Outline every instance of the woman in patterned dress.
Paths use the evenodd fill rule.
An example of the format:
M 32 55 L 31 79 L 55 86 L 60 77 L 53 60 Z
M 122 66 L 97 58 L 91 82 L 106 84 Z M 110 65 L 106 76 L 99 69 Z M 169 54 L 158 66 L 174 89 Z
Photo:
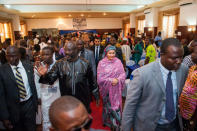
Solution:
M 105 58 L 100 61 L 98 65 L 97 72 L 97 80 L 101 96 L 102 96 L 103 100 L 103 123 L 105 126 L 109 126 L 111 129 L 112 130 L 116 130 L 116 131 L 120 130 L 121 117 L 122 109 L 122 91 L 124 87 L 125 79 L 125 72 L 123 66 L 121 62 L 118 58 L 115 57 L 115 50 L 116 50 L 115 46 L 107 46 L 105 50 L 105 54 L 106 54 Z

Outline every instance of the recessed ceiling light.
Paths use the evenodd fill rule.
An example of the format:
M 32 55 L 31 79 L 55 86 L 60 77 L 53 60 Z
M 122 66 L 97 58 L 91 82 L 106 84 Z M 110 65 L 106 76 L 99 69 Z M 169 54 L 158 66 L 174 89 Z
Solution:
M 67 16 L 71 17 L 73 15 L 70 14 Z
M 82 18 L 84 15 L 85 14 L 81 14 Z
M 36 16 L 35 13 L 33 16 L 32 14 L 32 18 Z
M 106 16 L 107 15 L 104 11 L 103 15 Z
M 144 5 L 138 5 L 137 7 L 138 9 L 144 7 Z
M 4 5 L 5 7 L 10 8 L 12 6 L 10 5 L 6 5 L 8 4 Z

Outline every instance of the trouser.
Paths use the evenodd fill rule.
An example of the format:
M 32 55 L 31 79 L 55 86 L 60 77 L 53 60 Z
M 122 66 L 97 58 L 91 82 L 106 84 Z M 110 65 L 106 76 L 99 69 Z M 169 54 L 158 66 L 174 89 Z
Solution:
M 30 97 L 30 99 L 24 102 L 21 102 L 20 105 L 20 118 L 18 122 L 17 123 L 13 123 L 13 130 L 16 131 L 36 131 L 36 111 L 34 106 L 33 105 L 32 99 Z
M 168 124 L 161 124 L 163 125 L 159 124 L 157 125 L 155 131 L 180 131 L 178 119 L 175 119 L 174 121 Z

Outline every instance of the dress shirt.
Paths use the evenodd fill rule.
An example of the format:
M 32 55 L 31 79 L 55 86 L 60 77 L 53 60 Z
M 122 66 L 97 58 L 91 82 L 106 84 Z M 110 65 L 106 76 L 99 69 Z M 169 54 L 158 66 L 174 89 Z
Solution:
M 95 57 L 96 59 L 96 54 L 99 59 L 99 57 L 100 45 L 99 46 L 95 46 Z M 96 53 L 98 49 L 98 53 L 97 55 Z
M 20 99 L 21 102 L 24 101 L 28 100 L 32 95 L 30 88 L 30 86 L 28 80 L 27 74 L 25 68 L 23 66 L 21 61 L 20 60 L 17 66 L 10 65 L 13 72 L 16 78 L 16 67 L 18 67 L 18 71 L 19 71 L 22 77 L 23 81 L 26 91 L 27 97 L 26 95 L 25 99 Z
M 173 97 L 174 103 L 175 113 L 174 120 L 176 117 L 176 111 L 177 113 L 176 109 L 178 96 L 177 84 L 176 77 L 176 73 L 175 71 L 171 71 L 172 73 L 171 77 L 173 86 Z M 168 74 L 170 71 L 164 67 L 161 63 L 161 61 L 159 61 L 160 69 L 161 71 L 164 84 L 165 87 L 163 88 L 166 88 L 166 85 Z M 169 122 L 165 117 L 165 112 L 166 102 L 162 108 L 162 110 L 160 118 L 158 122 L 160 124 L 168 124 Z

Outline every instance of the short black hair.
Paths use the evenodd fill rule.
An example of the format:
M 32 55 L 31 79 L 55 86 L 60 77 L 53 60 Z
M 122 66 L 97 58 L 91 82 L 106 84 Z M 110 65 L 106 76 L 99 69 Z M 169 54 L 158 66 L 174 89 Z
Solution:
M 172 46 L 170 45 L 182 48 L 182 46 L 178 39 L 174 38 L 168 38 L 163 41 L 160 49 L 161 49 L 161 54 L 162 54 L 166 53 L 166 49 L 170 46 Z
M 41 50 L 50 50 L 53 55 L 54 51 L 52 47 L 48 46 L 45 47 Z
M 37 52 L 41 51 L 39 50 L 41 49 L 39 44 L 35 44 L 34 46 L 34 50 Z
M 59 98 L 54 101 L 51 105 L 49 111 L 49 118 L 52 125 L 56 130 L 57 128 L 57 119 L 58 115 L 57 114 L 61 112 L 66 112 L 76 109 L 81 103 L 83 106 L 82 102 L 75 98 L 76 97 L 70 96 L 63 96 Z

